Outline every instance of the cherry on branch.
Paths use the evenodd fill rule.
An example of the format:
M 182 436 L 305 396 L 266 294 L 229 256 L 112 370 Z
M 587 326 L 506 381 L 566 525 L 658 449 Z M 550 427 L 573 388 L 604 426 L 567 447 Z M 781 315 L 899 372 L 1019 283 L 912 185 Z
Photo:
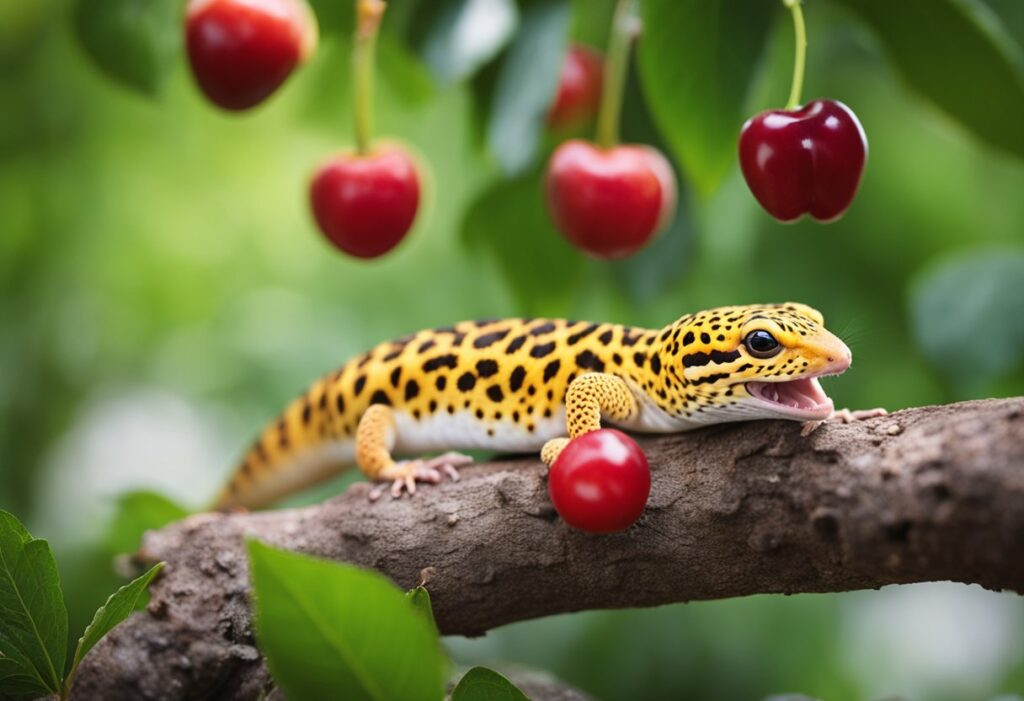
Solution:
M 248 109 L 262 102 L 282 84 L 297 66 L 309 58 L 317 45 L 317 27 L 315 17 L 305 0 L 190 0 L 186 9 L 185 25 L 186 47 L 193 73 L 200 88 L 210 101 L 227 110 L 237 111 Z
M 592 533 L 610 533 L 626 529 L 640 517 L 646 505 L 650 490 L 650 473 L 647 459 L 639 445 L 627 435 L 615 429 L 601 429 L 576 437 L 568 443 L 551 467 L 548 477 L 549 494 L 558 513 L 572 527 Z

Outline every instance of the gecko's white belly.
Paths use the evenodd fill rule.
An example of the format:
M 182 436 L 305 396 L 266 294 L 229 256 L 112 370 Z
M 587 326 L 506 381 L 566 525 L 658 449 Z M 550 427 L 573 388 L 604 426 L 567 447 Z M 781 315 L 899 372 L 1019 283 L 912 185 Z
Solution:
M 547 418 L 531 416 L 526 417 L 534 426 L 532 433 L 526 429 L 526 421 L 515 422 L 511 420 L 487 421 L 477 418 L 473 412 L 461 411 L 452 414 L 442 413 L 418 419 L 403 411 L 395 411 L 396 433 L 395 454 L 407 456 L 417 456 L 423 453 L 452 450 L 470 450 L 475 449 L 525 453 L 539 451 L 547 440 L 565 435 L 566 425 L 564 406 Z

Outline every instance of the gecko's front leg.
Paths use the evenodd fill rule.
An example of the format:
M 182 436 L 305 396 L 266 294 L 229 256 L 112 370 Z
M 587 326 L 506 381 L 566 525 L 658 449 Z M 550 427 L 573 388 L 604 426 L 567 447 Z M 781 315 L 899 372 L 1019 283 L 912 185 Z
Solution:
M 618 376 L 602 373 L 588 373 L 578 377 L 571 382 L 567 390 L 565 400 L 568 438 L 556 438 L 548 441 L 543 447 L 541 453 L 541 460 L 550 467 L 571 439 L 601 428 L 601 418 L 605 417 L 613 421 L 627 421 L 635 417 L 640 407 L 626 382 Z
M 438 484 L 446 474 L 454 481 L 459 479 L 457 468 L 472 462 L 472 458 L 458 453 L 450 452 L 433 458 L 395 461 L 391 454 L 395 444 L 395 423 L 392 411 L 387 405 L 375 404 L 369 407 L 360 420 L 356 432 L 356 461 L 361 471 L 370 479 L 381 482 L 368 493 L 371 501 L 377 500 L 389 486 L 393 498 L 399 498 L 405 490 L 411 495 L 415 493 L 417 482 Z
M 823 424 L 829 421 L 838 421 L 842 423 L 850 423 L 856 421 L 869 419 L 887 415 L 888 413 L 886 409 L 879 407 L 877 408 L 862 410 L 852 410 L 845 408 L 835 411 L 828 419 L 820 421 L 810 421 L 803 423 L 801 431 L 801 435 L 806 437 L 812 433 Z

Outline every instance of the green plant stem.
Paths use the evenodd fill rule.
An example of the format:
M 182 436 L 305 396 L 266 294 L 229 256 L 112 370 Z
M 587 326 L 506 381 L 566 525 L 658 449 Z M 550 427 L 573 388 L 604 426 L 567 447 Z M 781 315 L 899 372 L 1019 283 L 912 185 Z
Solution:
M 790 93 L 785 109 L 790 110 L 797 108 L 800 102 L 804 77 L 807 41 L 805 24 L 801 6 L 801 0 L 783 0 L 783 4 L 790 9 L 793 18 L 795 34 L 795 54 L 793 75 Z
M 380 23 L 386 4 L 381 0 L 357 0 L 356 5 L 357 20 L 354 41 L 353 69 L 354 73 L 354 122 L 357 154 L 366 155 L 370 150 L 373 127 L 373 97 L 374 59 L 376 40 Z
M 633 0 L 618 0 L 613 19 L 612 30 L 604 66 L 601 100 L 597 122 L 597 142 L 601 147 L 610 148 L 618 143 L 619 121 L 631 42 L 636 29 L 638 19 L 635 13 Z

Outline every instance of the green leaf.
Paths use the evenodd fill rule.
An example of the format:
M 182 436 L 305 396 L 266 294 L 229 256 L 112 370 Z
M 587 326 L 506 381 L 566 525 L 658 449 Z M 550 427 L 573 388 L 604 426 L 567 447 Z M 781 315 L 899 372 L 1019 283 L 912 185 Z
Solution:
M 40 683 L 38 679 L 25 664 L 7 657 L 0 657 L 0 699 L 32 699 L 49 694 L 49 689 Z
M 417 23 L 422 28 L 413 39 L 426 64 L 441 83 L 452 83 L 469 77 L 485 64 L 494 58 L 513 36 L 518 18 L 518 9 L 512 0 L 445 0 L 422 4 Z
M 432 628 L 391 582 L 378 573 L 275 549 L 252 540 L 248 544 L 255 602 L 257 636 L 273 676 L 290 700 L 299 701 L 331 698 L 422 701 L 440 700 L 447 666 Z
M 490 669 L 478 666 L 471 669 L 464 675 L 451 694 L 451 701 L 529 701 L 528 697 L 506 678 L 502 675 Z
M 744 105 L 770 29 L 773 14 L 781 8 L 781 3 L 770 0 L 644 0 L 642 4 L 643 34 L 638 45 L 640 73 L 644 91 L 655 121 L 679 162 L 700 193 L 706 196 L 714 191 L 736 161 L 736 144 L 739 132 L 745 118 Z
M 918 279 L 911 290 L 911 313 L 915 338 L 922 353 L 960 387 L 975 394 L 987 384 L 1022 366 L 1024 352 L 1024 249 L 980 251 L 967 256 L 960 254 L 939 263 Z
M 556 313 L 563 309 L 568 297 L 575 289 L 584 265 L 583 257 L 572 248 L 554 228 L 544 202 L 540 172 L 534 171 L 528 175 L 510 180 L 500 181 L 482 193 L 469 209 L 462 223 L 461 237 L 470 247 L 491 253 L 514 293 L 524 314 L 537 316 Z
M 429 623 L 432 629 L 437 633 L 436 621 L 433 614 L 430 596 L 428 590 L 422 586 L 417 586 L 406 593 L 407 598 L 413 606 L 415 610 L 421 614 Z
M 500 67 L 494 89 L 487 132 L 487 145 L 507 174 L 514 175 L 522 172 L 532 164 L 537 153 L 547 110 L 554 96 L 566 50 L 570 16 L 570 6 L 567 0 L 537 0 L 525 8 L 520 27 Z
M 97 610 L 92 621 L 86 628 L 77 645 L 71 668 L 68 674 L 65 686 L 70 689 L 74 676 L 81 661 L 90 650 L 111 630 L 124 620 L 134 611 L 139 600 L 146 591 L 153 578 L 162 570 L 164 563 L 158 563 L 133 581 L 121 587 L 107 599 L 104 605 Z
M 48 543 L 41 539 L 33 539 L 21 523 L 10 513 L 0 510 L 0 655 L 13 661 L 21 670 L 21 674 L 31 677 L 50 692 L 58 692 L 61 686 L 66 658 L 68 619 L 56 564 Z
M 188 515 L 189 511 L 158 493 L 141 491 L 122 494 L 118 499 L 115 513 L 106 536 L 106 544 L 110 554 L 118 554 L 135 551 L 139 547 L 141 538 L 146 531 L 160 528 L 170 523 L 181 519 Z
M 990 145 L 1024 158 L 1024 58 L 1020 47 L 1006 33 L 997 17 L 983 3 L 972 0 L 840 0 L 877 34 L 890 59 L 909 85 Z
M 184 0 L 77 0 L 74 16 L 76 34 L 86 52 L 103 72 L 113 79 L 148 96 L 156 96 L 181 55 Z

